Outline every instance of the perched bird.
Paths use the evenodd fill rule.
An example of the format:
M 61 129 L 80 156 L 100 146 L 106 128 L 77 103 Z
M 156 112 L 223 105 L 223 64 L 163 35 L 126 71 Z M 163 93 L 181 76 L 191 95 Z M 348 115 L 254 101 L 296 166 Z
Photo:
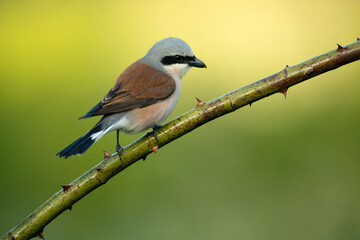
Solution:
M 202 61 L 195 57 L 192 50 L 189 45 L 179 38 L 169 37 L 155 43 L 145 56 L 132 64 L 119 76 L 115 84 L 100 102 L 81 118 L 82 119 L 94 116 L 103 115 L 99 122 L 88 132 L 57 154 L 57 156 L 66 158 L 76 154 L 82 154 L 93 144 L 107 133 L 116 130 L 116 135 L 117 139 L 116 150 L 120 158 L 123 147 L 119 143 L 119 130 L 128 134 L 135 134 L 153 127 L 155 137 L 157 140 L 157 130 L 162 122 L 168 117 L 173 110 L 178 100 L 180 91 L 181 79 L 192 67 L 205 68 L 206 66 Z

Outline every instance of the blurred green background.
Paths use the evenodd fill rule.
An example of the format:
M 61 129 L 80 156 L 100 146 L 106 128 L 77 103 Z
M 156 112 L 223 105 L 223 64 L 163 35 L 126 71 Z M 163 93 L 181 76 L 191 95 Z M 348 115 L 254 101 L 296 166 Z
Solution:
M 144 55 L 155 42 L 169 36 L 181 37 L 190 45 L 198 57 L 208 65 L 208 69 L 192 69 L 183 80 L 180 100 L 169 120 L 193 108 L 196 103 L 195 97 L 207 101 L 277 72 L 287 65 L 293 65 L 336 48 L 336 43 L 345 45 L 354 42 L 360 35 L 360 0 L 284 1 L 118 1 L 4 1 L 0 1 L 0 131 L 1 160 L 0 165 L 0 235 L 5 234 L 65 184 L 69 183 L 102 160 L 104 150 L 115 152 L 115 133 L 108 134 L 85 153 L 65 160 L 56 158 L 55 154 L 87 131 L 96 123 L 97 119 L 77 120 L 100 100 L 113 85 L 118 75 L 130 64 Z M 281 94 L 277 94 L 207 124 L 163 148 L 143 161 L 137 163 L 74 205 L 72 211 L 66 211 L 46 227 L 44 233 L 46 239 L 286 239 L 360 239 L 360 97 L 360 62 L 355 62 L 291 88 L 285 101 Z M 121 135 L 121 143 L 127 145 L 143 134 L 133 136 Z

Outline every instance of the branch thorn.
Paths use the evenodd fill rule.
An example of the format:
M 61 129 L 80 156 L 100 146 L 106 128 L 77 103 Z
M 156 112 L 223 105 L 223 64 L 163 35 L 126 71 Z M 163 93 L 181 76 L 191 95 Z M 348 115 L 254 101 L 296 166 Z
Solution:
M 104 150 L 103 149 L 104 155 L 104 159 L 106 159 L 110 157 L 112 155 L 110 153 Z
M 63 189 L 63 193 L 66 193 L 74 186 L 71 184 L 67 185 L 61 185 L 61 186 Z
M 44 240 L 44 235 L 42 230 L 37 236 L 42 239 Z
M 285 89 L 281 90 L 280 89 L 280 93 L 282 93 L 286 99 L 288 88 Z
M 342 51 L 347 50 L 347 47 L 342 47 L 341 45 L 337 44 L 338 48 L 337 48 L 336 52 L 344 52 Z
M 196 97 L 197 103 L 196 107 L 199 107 L 205 105 L 205 102 L 201 101 L 200 99 Z
M 159 145 L 155 145 L 154 147 L 149 150 L 152 152 L 157 153 L 157 151 L 159 147 Z

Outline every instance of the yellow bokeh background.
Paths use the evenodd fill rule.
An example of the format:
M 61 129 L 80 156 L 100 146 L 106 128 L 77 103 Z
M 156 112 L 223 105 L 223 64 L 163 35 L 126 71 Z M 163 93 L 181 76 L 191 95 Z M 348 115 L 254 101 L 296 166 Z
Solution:
M 96 123 L 97 119 L 77 120 L 100 100 L 113 85 L 118 75 L 130 64 L 143 56 L 155 42 L 169 36 L 180 37 L 190 45 L 197 56 L 207 64 L 207 69 L 193 69 L 183 78 L 180 99 L 169 120 L 193 108 L 196 103 L 195 97 L 207 101 L 280 71 L 287 65 L 293 65 L 336 48 L 336 43 L 344 45 L 354 42 L 360 35 L 360 0 L 282 1 L 109 1 L 4 1 L 0 1 L 0 147 L 1 151 L 0 172 L 1 203 L 0 208 L 0 236 L 8 231 L 64 185 L 70 182 L 99 162 L 103 156 L 102 150 L 115 152 L 115 133 L 108 134 L 81 156 L 75 156 L 65 160 L 56 158 L 55 154 L 87 131 Z M 44 229 L 45 239 L 300 239 L 360 239 L 360 147 L 360 62 L 355 62 L 291 88 L 285 101 L 281 94 L 277 94 L 207 124 L 163 148 L 143 161 L 137 163 L 74 205 L 72 211 L 66 211 Z M 121 134 L 121 143 L 126 146 L 143 134 L 132 136 Z

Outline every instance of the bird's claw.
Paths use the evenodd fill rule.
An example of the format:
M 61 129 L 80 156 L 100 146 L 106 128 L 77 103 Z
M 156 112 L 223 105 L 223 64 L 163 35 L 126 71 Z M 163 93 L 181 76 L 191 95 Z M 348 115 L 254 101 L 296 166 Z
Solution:
M 159 141 L 157 137 L 157 133 L 158 129 L 162 127 L 162 125 L 156 125 L 158 124 L 154 125 L 153 128 L 152 126 L 154 134 L 154 138 L 155 138 L 158 143 Z
M 121 145 L 117 144 L 116 146 L 116 150 L 120 160 L 121 160 L 122 163 L 122 161 L 121 154 L 123 150 L 123 147 Z

